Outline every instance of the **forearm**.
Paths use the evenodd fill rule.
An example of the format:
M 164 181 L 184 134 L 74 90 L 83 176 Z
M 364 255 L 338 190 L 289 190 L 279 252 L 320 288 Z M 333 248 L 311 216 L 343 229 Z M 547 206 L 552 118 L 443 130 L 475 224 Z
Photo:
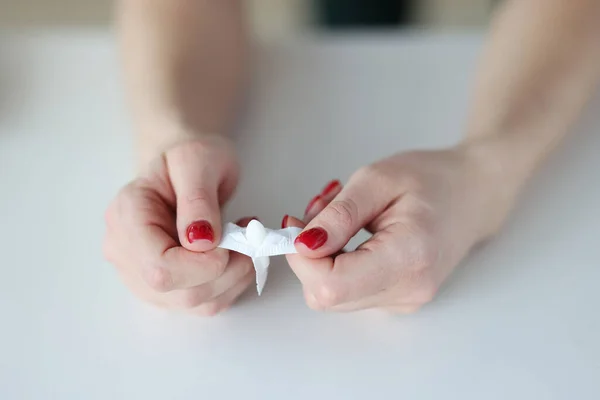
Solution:
M 511 206 L 520 189 L 536 168 L 569 131 L 597 86 L 600 76 L 600 2 L 593 0 L 509 0 L 499 12 L 493 24 L 488 42 L 483 55 L 475 87 L 464 144 L 478 160 L 484 173 L 484 179 L 494 180 L 499 212 L 492 225 L 498 225 L 503 216 Z
M 241 2 L 237 0 L 120 0 L 118 21 L 126 86 L 134 118 L 139 159 L 142 165 L 166 147 L 181 140 L 201 134 L 222 134 L 230 129 L 243 83 L 247 50 Z

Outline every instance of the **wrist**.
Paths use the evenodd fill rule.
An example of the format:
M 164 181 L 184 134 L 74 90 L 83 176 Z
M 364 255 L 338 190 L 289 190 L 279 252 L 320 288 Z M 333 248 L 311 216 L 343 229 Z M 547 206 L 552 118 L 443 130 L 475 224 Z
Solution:
M 474 193 L 472 199 L 475 203 L 472 208 L 477 214 L 478 225 L 476 229 L 477 242 L 483 240 L 497 233 L 504 224 L 513 208 L 524 185 L 533 172 L 530 163 L 520 160 L 515 148 L 517 144 L 508 136 L 491 135 L 486 137 L 480 137 L 474 140 L 466 140 L 458 146 L 464 160 L 465 170 L 467 175 L 469 193 Z

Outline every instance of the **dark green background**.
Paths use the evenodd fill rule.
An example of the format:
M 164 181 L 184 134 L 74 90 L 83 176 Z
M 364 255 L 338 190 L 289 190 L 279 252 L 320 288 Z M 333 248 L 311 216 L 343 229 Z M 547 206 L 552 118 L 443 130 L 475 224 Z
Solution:
M 396 27 L 409 24 L 413 22 L 412 18 L 414 1 L 408 0 L 313 0 L 316 10 L 317 24 L 323 28 L 332 29 L 339 29 L 350 28 L 354 29 L 363 27 L 368 28 L 377 28 Z

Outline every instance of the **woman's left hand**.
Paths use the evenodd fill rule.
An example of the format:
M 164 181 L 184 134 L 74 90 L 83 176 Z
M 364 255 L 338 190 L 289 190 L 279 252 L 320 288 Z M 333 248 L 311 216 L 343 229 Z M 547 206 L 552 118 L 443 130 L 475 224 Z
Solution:
M 473 157 L 468 148 L 460 147 L 448 150 L 402 153 L 361 169 L 352 176 L 344 189 L 334 180 L 308 206 L 304 221 L 291 217 L 284 217 L 283 226 L 307 226 L 296 240 L 297 254 L 287 256 L 289 264 L 302 283 L 306 301 L 311 308 L 344 311 L 377 308 L 398 312 L 412 312 L 431 301 L 442 283 L 475 244 L 494 233 L 500 226 L 508 213 L 513 197 L 506 194 L 486 165 L 485 157 Z M 354 251 L 339 253 L 348 242 L 363 227 L 374 235 Z

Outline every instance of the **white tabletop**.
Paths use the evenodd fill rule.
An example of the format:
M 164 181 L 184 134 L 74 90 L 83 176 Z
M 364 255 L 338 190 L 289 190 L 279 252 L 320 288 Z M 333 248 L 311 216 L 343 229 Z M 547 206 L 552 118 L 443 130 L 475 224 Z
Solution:
M 473 254 L 453 276 L 435 302 L 415 315 L 393 317 L 376 312 L 348 314 L 317 313 L 304 306 L 300 285 L 281 257 L 273 261 L 270 278 L 261 298 L 251 293 L 237 306 L 222 315 L 208 319 L 158 311 L 137 301 L 128 293 L 101 254 L 104 209 L 119 187 L 132 177 L 130 129 L 119 83 L 118 66 L 111 36 L 105 33 L 66 32 L 49 34 L 5 35 L 0 40 L 0 266 L 0 399 L 334 399 L 373 398 L 434 399 L 600 399 L 600 242 L 600 185 L 597 177 L 600 121 L 596 101 L 575 134 L 543 168 L 526 193 L 505 231 L 493 242 Z M 301 212 L 308 199 L 330 178 L 346 179 L 355 168 L 398 150 L 453 144 L 460 136 L 466 108 L 468 85 L 481 39 L 478 35 L 425 36 L 413 34 L 388 37 L 368 36 L 302 39 L 292 43 L 264 46 L 257 54 L 257 75 L 245 117 L 240 121 L 239 144 L 245 172 L 238 196 L 228 209 L 228 219 L 251 214 L 276 227 L 285 212 Z

